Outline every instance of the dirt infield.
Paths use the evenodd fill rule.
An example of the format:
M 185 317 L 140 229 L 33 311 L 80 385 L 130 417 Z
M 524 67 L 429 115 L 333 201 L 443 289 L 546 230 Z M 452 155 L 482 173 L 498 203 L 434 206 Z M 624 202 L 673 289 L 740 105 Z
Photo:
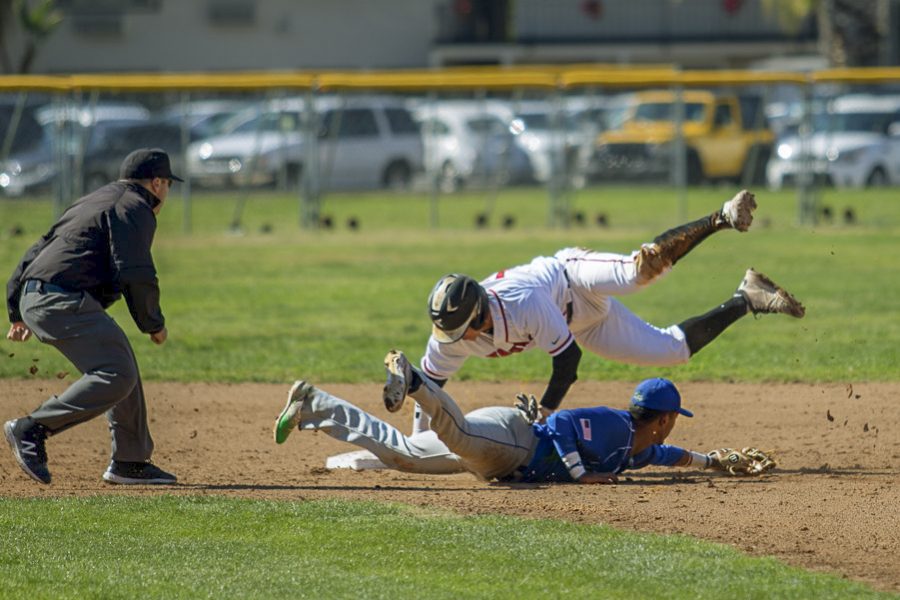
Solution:
M 840 574 L 886 590 L 900 590 L 900 384 L 806 385 L 680 384 L 686 405 L 698 416 L 680 420 L 669 442 L 698 450 L 750 444 L 776 451 L 781 464 L 774 473 L 759 479 L 733 478 L 696 471 L 654 468 L 629 473 L 618 486 L 537 485 L 487 485 L 468 475 L 424 476 L 385 471 L 324 470 L 326 456 L 356 449 L 320 433 L 296 432 L 283 447 L 273 444 L 270 427 L 282 407 L 288 385 L 147 384 L 157 463 L 179 475 L 181 485 L 149 490 L 122 489 L 103 484 L 99 477 L 107 465 L 109 448 L 105 419 L 98 419 L 49 439 L 48 451 L 54 482 L 50 487 L 34 483 L 21 472 L 5 447 L 0 452 L 0 497 L 45 497 L 122 494 L 211 494 L 283 500 L 337 497 L 431 505 L 467 513 L 499 513 L 607 524 L 630 530 L 685 534 L 732 545 L 753 555 L 773 555 L 793 565 Z M 0 381 L 0 421 L 18 416 L 65 387 L 68 381 L 4 381 Z M 507 404 L 518 389 L 536 391 L 537 385 L 452 383 L 450 389 L 467 411 L 484 405 Z M 321 386 L 408 431 L 411 408 L 389 416 L 381 405 L 378 385 L 332 385 Z M 624 406 L 633 384 L 579 382 L 564 404 L 567 408 L 600 404 Z

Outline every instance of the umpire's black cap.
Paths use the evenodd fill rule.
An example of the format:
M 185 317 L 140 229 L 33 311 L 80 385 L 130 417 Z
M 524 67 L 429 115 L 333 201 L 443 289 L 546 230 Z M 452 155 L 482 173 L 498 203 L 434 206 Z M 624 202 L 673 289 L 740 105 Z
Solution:
M 157 148 L 141 148 L 130 153 L 124 160 L 120 168 L 119 179 L 152 179 L 157 177 L 182 182 L 181 178 L 172 173 L 168 154 L 164 150 Z

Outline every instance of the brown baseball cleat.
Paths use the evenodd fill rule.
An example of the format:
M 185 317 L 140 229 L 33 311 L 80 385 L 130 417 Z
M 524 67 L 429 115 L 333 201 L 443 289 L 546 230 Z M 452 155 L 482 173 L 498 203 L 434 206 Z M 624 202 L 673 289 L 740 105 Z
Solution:
M 731 227 L 741 232 L 746 232 L 751 226 L 753 219 L 753 212 L 757 207 L 757 205 L 754 194 L 746 190 L 742 190 L 731 199 L 724 204 L 722 208 L 722 215 Z
M 771 314 L 778 313 L 785 314 L 801 319 L 805 314 L 805 307 L 786 290 L 776 284 L 766 276 L 750 268 L 746 272 L 744 277 L 736 291 L 747 300 L 750 310 L 755 314 Z

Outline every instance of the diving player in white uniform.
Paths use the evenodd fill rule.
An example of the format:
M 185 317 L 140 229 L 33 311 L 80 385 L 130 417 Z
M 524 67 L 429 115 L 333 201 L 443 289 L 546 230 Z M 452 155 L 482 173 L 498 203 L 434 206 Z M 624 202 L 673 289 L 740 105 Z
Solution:
M 679 259 L 712 233 L 724 229 L 748 230 L 756 204 L 754 195 L 744 190 L 709 216 L 668 231 L 629 255 L 598 252 L 581 248 L 565 248 L 551 257 L 536 257 L 531 263 L 497 272 L 479 282 L 462 274 L 445 275 L 435 285 L 427 302 L 434 327 L 420 364 L 423 373 L 440 387 L 459 370 L 469 356 L 496 358 L 540 347 L 552 357 L 552 375 L 539 403 L 544 417 L 556 410 L 576 377 L 583 347 L 604 358 L 633 364 L 669 366 L 684 363 L 731 324 L 746 314 L 781 313 L 801 318 L 806 310 L 792 295 L 763 275 L 749 268 L 733 296 L 705 314 L 662 329 L 643 321 L 612 296 L 632 294 L 666 274 Z M 402 401 L 397 389 L 386 384 L 383 397 L 387 410 L 397 411 Z M 428 429 L 428 417 L 417 407 L 414 415 L 413 434 Z

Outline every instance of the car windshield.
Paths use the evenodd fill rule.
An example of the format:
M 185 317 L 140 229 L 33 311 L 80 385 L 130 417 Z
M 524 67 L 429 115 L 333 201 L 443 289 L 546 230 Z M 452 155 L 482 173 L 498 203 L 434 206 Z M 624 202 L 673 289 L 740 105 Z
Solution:
M 813 116 L 813 130 L 819 132 L 859 132 L 885 134 L 890 124 L 899 118 L 891 112 L 860 112 L 858 113 L 821 113 Z
M 283 132 L 299 130 L 300 117 L 299 113 L 291 112 L 271 112 L 260 115 L 257 115 L 245 121 L 246 115 L 238 115 L 232 120 L 222 126 L 221 131 L 225 133 Z
M 491 117 L 477 117 L 466 120 L 466 127 L 474 134 L 487 135 L 501 135 L 509 132 L 508 128 L 500 119 Z
M 528 113 L 524 114 L 519 114 L 518 118 L 522 120 L 526 129 L 542 130 L 546 130 L 550 129 L 550 115 L 543 113 Z
M 562 114 L 554 115 L 550 113 L 521 113 L 516 117 L 525 125 L 525 130 L 544 131 L 551 131 L 560 127 L 568 131 L 577 130 L 578 126 L 574 117 L 570 115 Z
M 674 121 L 674 110 L 675 104 L 668 102 L 652 102 L 650 103 L 641 103 L 636 108 L 633 120 L 638 121 Z M 703 121 L 705 117 L 705 111 L 706 105 L 699 103 L 684 103 L 684 117 L 685 121 Z

